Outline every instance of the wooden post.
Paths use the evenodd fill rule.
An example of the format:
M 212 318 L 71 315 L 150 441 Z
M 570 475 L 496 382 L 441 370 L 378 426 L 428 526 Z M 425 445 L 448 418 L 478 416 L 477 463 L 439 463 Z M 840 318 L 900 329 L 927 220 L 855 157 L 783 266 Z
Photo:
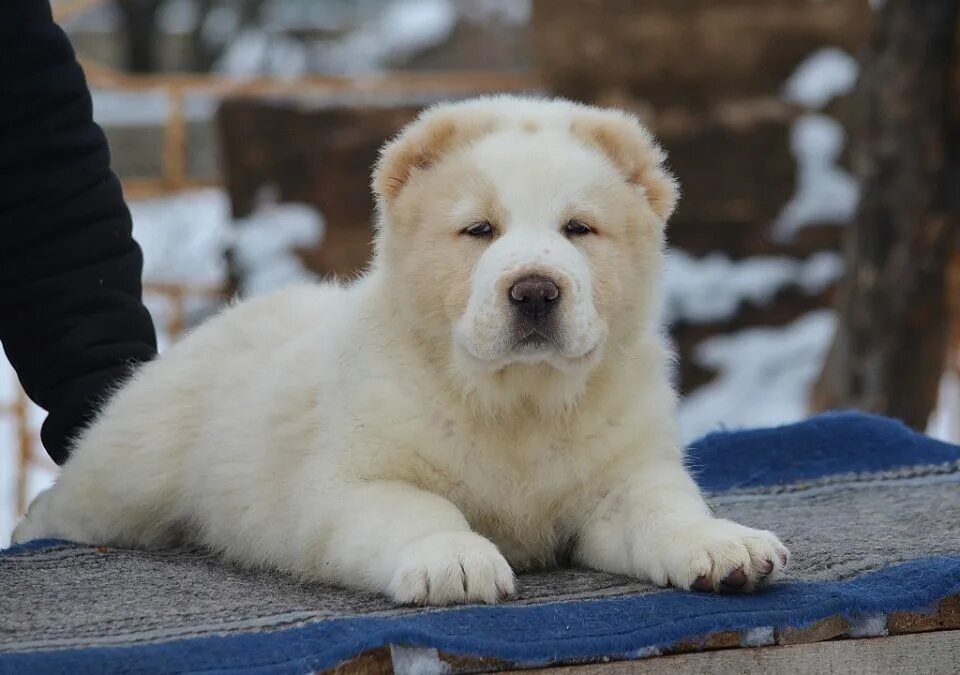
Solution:
M 170 106 L 169 115 L 165 129 L 164 148 L 164 174 L 165 182 L 172 191 L 181 190 L 186 182 L 186 164 L 187 160 L 186 135 L 186 120 L 184 108 L 184 87 L 173 85 L 168 90 L 168 94 Z
M 838 332 L 814 392 L 813 406 L 816 410 L 853 407 L 898 418 L 923 431 L 936 402 L 939 381 L 946 365 L 949 327 L 948 267 L 960 238 L 960 119 L 956 116 L 957 78 L 952 62 L 957 48 L 957 4 L 955 0 L 887 0 L 878 14 L 875 32 L 863 63 L 859 88 L 854 103 L 859 117 L 855 131 L 855 162 L 863 187 L 861 205 L 846 238 L 847 274 L 840 291 Z
M 18 393 L 12 409 L 18 441 L 18 463 L 15 512 L 18 516 L 26 513 L 27 501 L 27 483 L 29 471 L 32 463 L 33 437 L 29 429 L 28 410 L 28 403 L 26 395 L 22 389 L 18 389 Z

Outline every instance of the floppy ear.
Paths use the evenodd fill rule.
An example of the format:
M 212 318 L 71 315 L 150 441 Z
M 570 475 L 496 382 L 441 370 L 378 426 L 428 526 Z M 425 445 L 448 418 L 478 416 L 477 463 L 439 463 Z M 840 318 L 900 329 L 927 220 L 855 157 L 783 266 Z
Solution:
M 664 166 L 666 155 L 657 144 L 648 130 L 634 117 L 622 112 L 610 110 L 588 109 L 577 114 L 571 123 L 571 132 L 584 142 L 602 152 L 623 175 L 627 181 L 642 188 L 647 200 L 655 214 L 665 222 L 674 211 L 679 195 L 679 187 L 675 178 Z
M 399 194 L 417 171 L 427 170 L 438 162 L 441 157 L 491 131 L 496 119 L 490 114 L 447 105 L 427 109 L 382 148 L 373 172 L 371 187 L 379 203 L 388 202 Z

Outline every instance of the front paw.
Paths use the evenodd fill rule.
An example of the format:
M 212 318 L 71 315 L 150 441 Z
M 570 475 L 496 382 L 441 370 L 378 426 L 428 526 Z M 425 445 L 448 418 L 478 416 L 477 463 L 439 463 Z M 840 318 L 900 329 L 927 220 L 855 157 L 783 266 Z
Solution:
M 648 552 L 645 566 L 656 584 L 704 592 L 750 592 L 763 585 L 771 583 L 781 575 L 789 560 L 789 551 L 771 532 L 749 528 L 728 520 L 712 518 L 705 518 L 679 527 L 661 537 L 656 549 Z
M 514 592 L 514 576 L 509 564 L 492 542 L 474 532 L 447 532 L 425 536 L 411 543 L 401 552 L 399 565 L 390 583 L 388 591 L 394 601 L 405 604 L 442 605 L 476 602 L 494 603 Z

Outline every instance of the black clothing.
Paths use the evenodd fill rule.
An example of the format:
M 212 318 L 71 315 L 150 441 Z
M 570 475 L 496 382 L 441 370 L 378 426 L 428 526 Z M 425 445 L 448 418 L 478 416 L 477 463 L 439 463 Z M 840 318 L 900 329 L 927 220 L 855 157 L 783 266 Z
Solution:
M 135 364 L 152 358 L 156 352 L 156 337 L 151 318 L 141 301 L 142 252 L 131 236 L 132 223 L 117 177 L 110 171 L 108 146 L 102 130 L 93 122 L 90 92 L 68 39 L 52 18 L 48 0 L 0 0 L 0 341 L 28 396 L 48 412 L 41 434 L 43 445 L 57 464 L 66 461 L 72 436 L 92 419 L 98 407 Z

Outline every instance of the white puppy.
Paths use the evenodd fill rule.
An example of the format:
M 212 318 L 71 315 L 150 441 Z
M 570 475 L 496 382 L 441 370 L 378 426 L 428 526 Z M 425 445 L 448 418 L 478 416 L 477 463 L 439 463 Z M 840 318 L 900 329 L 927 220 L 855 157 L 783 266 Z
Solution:
M 380 209 L 375 258 L 368 273 L 352 284 L 297 287 L 230 308 L 141 370 L 114 397 L 79 440 L 56 485 L 37 499 L 13 536 L 16 543 L 42 537 L 135 547 L 164 547 L 188 539 L 244 565 L 278 568 L 304 577 L 383 592 L 402 603 L 494 602 L 514 591 L 514 572 L 564 561 L 697 590 L 749 590 L 778 576 L 788 553 L 774 535 L 713 517 L 683 464 L 669 374 L 670 356 L 653 315 L 661 272 L 665 224 L 675 205 L 677 190 L 649 133 L 627 114 L 564 102 L 502 97 L 432 107 L 384 148 L 372 180 Z

